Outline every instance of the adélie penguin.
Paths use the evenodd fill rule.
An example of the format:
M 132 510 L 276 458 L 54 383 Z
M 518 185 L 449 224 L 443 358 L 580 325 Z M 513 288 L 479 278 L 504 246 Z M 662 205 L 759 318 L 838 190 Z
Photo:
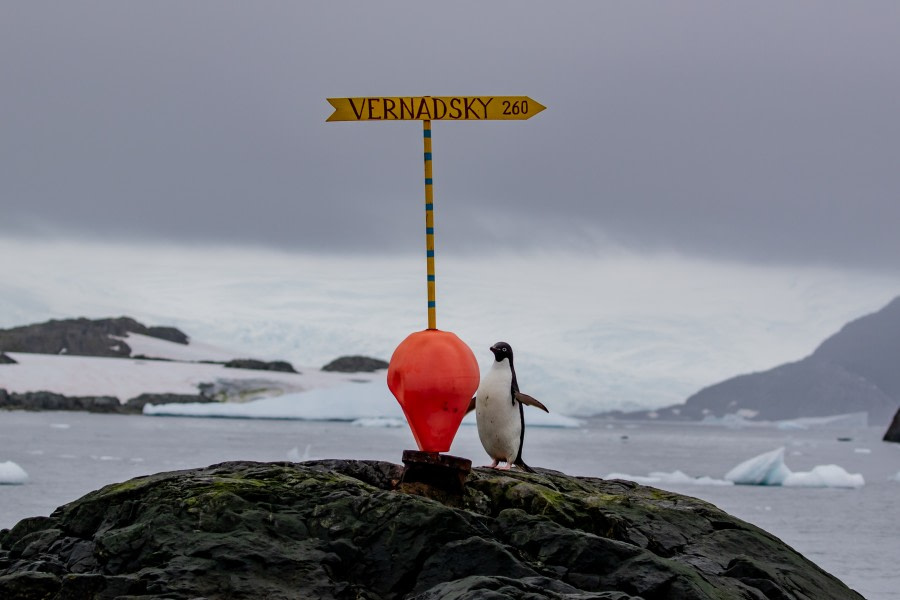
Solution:
M 507 342 L 499 342 L 490 347 L 495 359 L 490 369 L 481 381 L 480 385 L 470 403 L 469 410 L 475 409 L 479 438 L 486 452 L 494 460 L 490 467 L 509 470 L 513 464 L 527 472 L 534 472 L 522 460 L 522 448 L 524 440 L 524 404 L 549 412 L 543 404 L 534 398 L 519 391 L 513 360 L 513 350 Z M 504 462 L 506 466 L 497 466 Z

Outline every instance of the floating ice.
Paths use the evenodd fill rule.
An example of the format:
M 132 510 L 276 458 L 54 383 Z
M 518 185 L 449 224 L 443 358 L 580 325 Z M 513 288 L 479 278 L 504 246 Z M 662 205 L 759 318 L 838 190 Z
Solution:
M 724 415 L 721 417 L 716 417 L 712 415 L 705 415 L 701 422 L 708 425 L 718 425 L 730 428 L 741 428 L 754 425 L 755 424 L 744 416 L 739 414 L 730 413 Z
M 526 427 L 572 428 L 577 428 L 581 427 L 581 421 L 575 418 L 553 412 L 547 413 L 537 409 L 529 408 L 525 408 L 525 417 Z M 476 425 L 476 421 L 475 412 L 473 411 L 466 416 L 462 421 L 462 425 Z
M 604 479 L 621 479 L 649 485 L 661 484 L 668 485 L 691 485 L 722 486 L 733 485 L 733 482 L 706 476 L 698 477 L 692 477 L 679 470 L 670 473 L 664 472 L 652 472 L 647 476 L 637 476 L 621 473 L 611 473 L 605 476 Z
M 6 484 L 11 485 L 19 485 L 24 483 L 28 479 L 28 475 L 24 469 L 17 464 L 11 461 L 4 462 L 0 462 L 0 485 Z
M 790 472 L 784 462 L 784 446 L 775 450 L 764 453 L 741 463 L 726 473 L 725 479 L 741 485 L 781 485 Z
M 725 475 L 725 479 L 740 485 L 753 485 L 799 487 L 816 487 L 859 488 L 865 484 L 862 474 L 851 474 L 838 465 L 820 465 L 807 472 L 792 472 L 784 462 L 784 446 L 747 460 L 734 467 Z
M 295 447 L 288 451 L 287 456 L 290 461 L 295 462 L 304 462 L 310 460 L 311 456 L 310 454 L 311 448 L 311 444 L 307 444 L 305 448 L 303 453 L 301 454 L 298 447 Z
M 831 429 L 864 428 L 868 426 L 868 412 L 860 412 L 818 417 L 805 417 L 787 420 L 775 421 L 768 421 L 752 420 L 756 415 L 755 411 L 748 411 L 744 410 L 736 413 L 729 413 L 719 417 L 707 414 L 702 420 L 702 424 L 723 426 L 731 428 L 760 427 L 769 427 L 773 426 L 785 431 L 816 429 Z
M 818 465 L 808 472 L 791 472 L 782 484 L 783 486 L 804 487 L 861 488 L 865 483 L 862 474 L 851 474 L 838 465 Z
M 373 417 L 369 418 L 363 418 L 354 420 L 350 425 L 361 427 L 369 427 L 400 428 L 405 426 L 407 422 L 403 419 L 401 419 L 382 417 Z
M 864 428 L 868 426 L 868 412 L 856 412 L 843 414 L 820 417 L 806 417 L 789 420 L 779 421 L 775 424 L 779 429 L 786 430 L 803 430 L 815 428 L 832 429 L 859 428 Z

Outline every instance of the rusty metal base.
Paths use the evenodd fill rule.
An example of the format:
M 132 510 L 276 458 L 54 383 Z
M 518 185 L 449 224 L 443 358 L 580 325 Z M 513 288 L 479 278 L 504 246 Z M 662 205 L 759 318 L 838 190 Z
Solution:
M 462 496 L 464 492 L 466 479 L 471 470 L 471 461 L 467 459 L 439 453 L 405 450 L 403 453 L 402 460 L 405 466 L 401 484 L 424 484 L 444 491 L 451 494 Z

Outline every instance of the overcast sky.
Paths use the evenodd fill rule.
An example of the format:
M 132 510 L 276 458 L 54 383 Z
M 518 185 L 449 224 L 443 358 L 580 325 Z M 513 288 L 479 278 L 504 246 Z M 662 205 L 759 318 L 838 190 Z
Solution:
M 434 170 L 438 252 L 549 248 L 601 252 L 613 247 L 773 264 L 821 264 L 855 268 L 896 268 L 900 250 L 900 3 L 894 2 L 315 2 L 9 2 L 0 3 L 0 236 L 233 243 L 322 252 L 415 252 L 424 246 L 421 125 L 417 122 L 328 124 L 328 97 L 426 95 L 529 95 L 548 109 L 527 122 L 434 122 Z

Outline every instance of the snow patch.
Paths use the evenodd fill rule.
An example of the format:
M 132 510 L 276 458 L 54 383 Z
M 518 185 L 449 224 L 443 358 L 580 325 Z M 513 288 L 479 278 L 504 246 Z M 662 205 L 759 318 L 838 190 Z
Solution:
M 248 358 L 244 356 L 239 356 L 240 353 L 229 350 L 213 345 L 190 340 L 188 344 L 182 344 L 146 335 L 129 332 L 125 337 L 109 336 L 124 341 L 131 349 L 132 356 L 141 355 L 148 357 L 180 361 L 216 361 L 225 362 L 238 358 Z
M 216 364 L 101 357 L 68 356 L 22 353 L 9 353 L 19 364 L 3 365 L 3 387 L 12 392 L 46 391 L 71 396 L 113 396 L 124 402 L 143 393 L 197 394 L 199 384 L 220 381 L 264 380 L 272 383 L 270 387 L 289 392 L 296 392 L 312 388 L 325 388 L 346 383 L 348 374 L 323 372 L 316 369 L 300 369 L 302 374 L 229 368 Z M 371 379 L 383 379 L 383 374 L 353 374 L 355 378 Z M 179 344 L 162 341 L 175 347 Z
M 725 479 L 740 485 L 752 485 L 798 487 L 859 488 L 865 484 L 862 474 L 850 474 L 839 465 L 820 465 L 807 472 L 792 472 L 784 462 L 784 446 L 747 460 L 734 467 L 725 475 Z
M 144 405 L 144 415 L 266 419 L 311 420 L 316 421 L 351 421 L 367 418 L 382 418 L 403 419 L 402 409 L 385 386 L 379 385 L 354 383 L 261 399 L 242 403 L 199 403 Z
M 17 464 L 11 461 L 4 462 L 0 462 L 0 485 L 20 485 L 26 482 L 28 478 L 28 475 L 24 469 Z

